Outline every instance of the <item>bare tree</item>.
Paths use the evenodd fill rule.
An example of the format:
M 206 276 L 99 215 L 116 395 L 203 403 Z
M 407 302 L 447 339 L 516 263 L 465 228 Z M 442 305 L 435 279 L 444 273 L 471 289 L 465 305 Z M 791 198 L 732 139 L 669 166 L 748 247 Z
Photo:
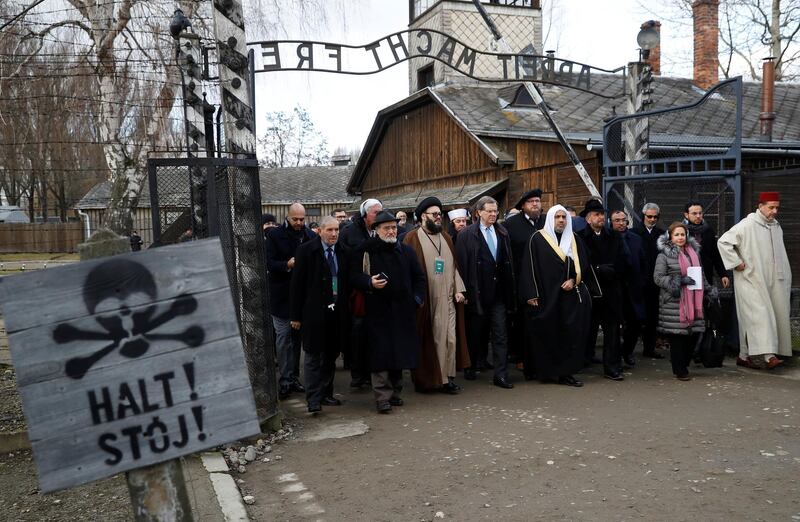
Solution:
M 720 0 L 719 22 L 720 46 L 720 71 L 725 78 L 742 74 L 759 81 L 761 74 L 759 63 L 764 57 L 771 56 L 775 58 L 776 68 L 776 79 L 782 81 L 794 81 L 800 76 L 800 42 L 797 37 L 800 30 L 800 0 Z M 691 29 L 693 0 L 671 0 L 663 10 L 655 15 Z M 643 8 L 650 10 L 649 6 L 642 4 Z
M 317 130 L 308 112 L 302 106 L 296 106 L 290 114 L 282 111 L 268 113 L 265 136 L 259 140 L 265 153 L 264 165 L 271 168 L 284 167 L 292 167 L 327 164 L 329 160 L 327 141 L 323 135 Z

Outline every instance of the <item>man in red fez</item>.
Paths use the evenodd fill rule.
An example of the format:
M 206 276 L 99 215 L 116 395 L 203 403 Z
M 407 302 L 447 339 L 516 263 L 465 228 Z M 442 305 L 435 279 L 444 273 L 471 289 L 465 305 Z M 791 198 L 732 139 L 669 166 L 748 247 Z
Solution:
M 739 320 L 740 344 L 740 354 L 737 360 L 737 365 L 749 367 L 760 367 L 761 359 L 768 370 L 783 363 L 779 356 L 792 356 L 790 318 L 791 271 L 783 239 L 782 229 L 776 218 L 780 205 L 780 195 L 776 192 L 762 192 L 759 197 L 757 209 L 720 237 L 718 245 L 726 270 L 733 269 L 736 307 Z

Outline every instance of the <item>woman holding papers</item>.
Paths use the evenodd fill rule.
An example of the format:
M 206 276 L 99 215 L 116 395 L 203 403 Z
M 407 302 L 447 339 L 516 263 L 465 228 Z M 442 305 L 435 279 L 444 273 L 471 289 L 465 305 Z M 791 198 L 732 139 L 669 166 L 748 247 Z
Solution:
M 676 222 L 670 225 L 667 232 L 658 239 L 657 244 L 660 252 L 656 260 L 654 274 L 654 283 L 660 287 L 658 331 L 665 335 L 669 341 L 673 373 L 679 380 L 686 381 L 691 379 L 688 368 L 696 344 L 700 334 L 705 331 L 705 323 L 703 313 L 703 300 L 705 292 L 716 293 L 716 289 L 706 284 L 702 272 L 700 257 L 700 247 L 694 239 L 687 235 L 686 225 Z

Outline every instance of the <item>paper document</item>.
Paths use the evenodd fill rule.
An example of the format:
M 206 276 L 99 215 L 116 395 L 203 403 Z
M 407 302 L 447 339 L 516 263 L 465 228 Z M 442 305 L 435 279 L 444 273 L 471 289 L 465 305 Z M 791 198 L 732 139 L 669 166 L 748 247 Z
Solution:
M 691 266 L 687 268 L 687 276 L 692 278 L 695 282 L 695 284 L 686 286 L 690 290 L 699 290 L 703 289 L 703 282 L 702 267 Z

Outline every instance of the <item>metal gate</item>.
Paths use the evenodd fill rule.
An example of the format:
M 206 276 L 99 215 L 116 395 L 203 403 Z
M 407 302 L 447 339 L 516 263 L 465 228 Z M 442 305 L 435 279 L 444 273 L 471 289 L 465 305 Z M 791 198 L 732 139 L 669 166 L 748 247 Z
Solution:
M 277 413 L 277 400 L 274 347 L 269 311 L 268 287 L 266 279 L 266 266 L 261 221 L 261 201 L 258 162 L 253 159 L 200 158 L 148 159 L 149 190 L 153 225 L 153 247 L 189 240 L 218 236 L 221 242 L 243 342 L 248 369 L 259 417 L 263 421 Z
M 685 204 L 691 200 L 703 204 L 705 219 L 717 230 L 726 230 L 742 218 L 741 155 L 742 129 L 742 88 L 741 77 L 718 83 L 695 103 L 617 117 L 605 124 L 603 151 L 604 162 L 603 195 L 608 209 L 625 209 L 634 220 L 641 220 L 641 208 L 645 202 L 655 202 L 660 206 L 664 224 L 682 219 Z

